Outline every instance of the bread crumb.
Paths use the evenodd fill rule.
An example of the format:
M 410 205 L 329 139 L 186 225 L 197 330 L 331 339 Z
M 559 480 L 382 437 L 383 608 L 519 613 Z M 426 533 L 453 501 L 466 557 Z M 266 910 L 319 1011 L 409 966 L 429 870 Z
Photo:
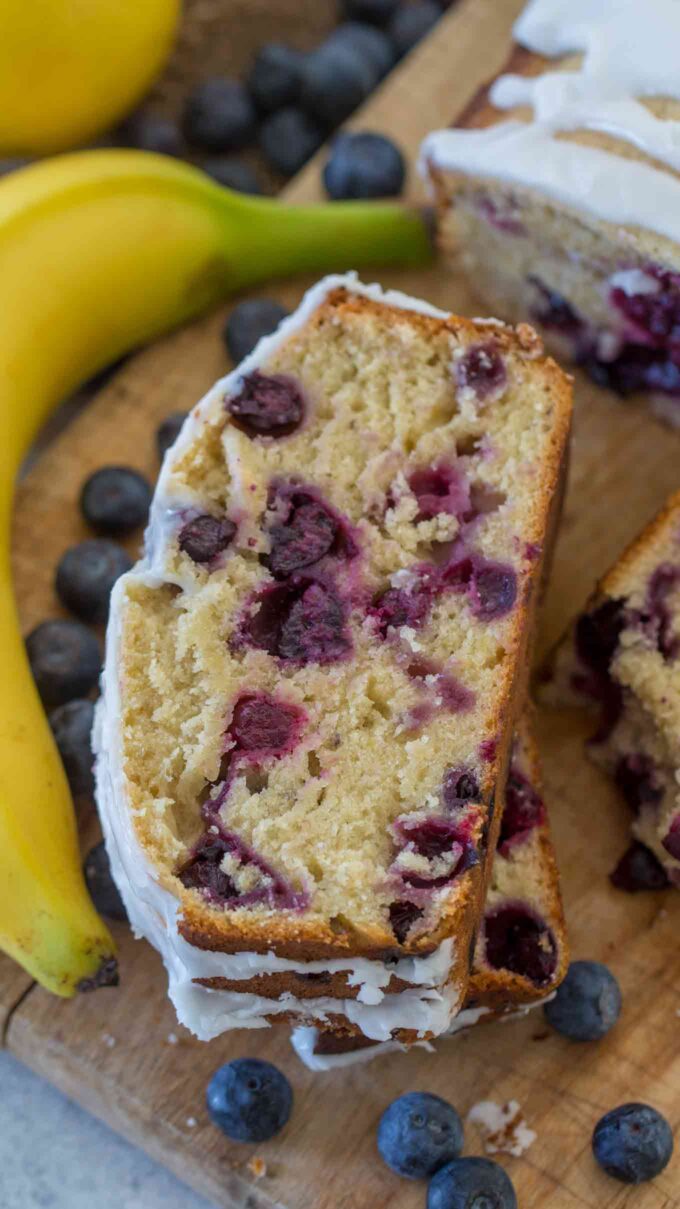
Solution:
M 522 1115 L 519 1103 L 514 1099 L 501 1106 L 492 1101 L 480 1101 L 472 1107 L 467 1116 L 467 1120 L 479 1126 L 484 1136 L 484 1148 L 487 1154 L 506 1153 L 519 1158 L 533 1143 L 538 1135 L 528 1127 Z
M 258 1156 L 254 1156 L 247 1162 L 247 1169 L 257 1181 L 267 1175 L 267 1166 L 264 1160 Z
M 114 1048 L 117 1043 L 115 1037 L 105 1031 L 102 1035 L 102 1040 L 105 1045 L 109 1048 Z

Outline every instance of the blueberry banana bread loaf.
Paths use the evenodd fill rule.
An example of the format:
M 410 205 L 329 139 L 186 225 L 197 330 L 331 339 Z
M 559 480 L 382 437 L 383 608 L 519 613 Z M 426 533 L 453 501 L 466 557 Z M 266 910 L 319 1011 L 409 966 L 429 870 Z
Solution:
M 486 1022 L 522 1014 L 551 996 L 564 977 L 568 964 L 568 948 L 557 867 L 542 790 L 538 754 L 527 709 L 519 722 L 506 786 L 505 805 L 481 927 L 479 932 L 465 1007 L 454 1018 L 444 1036 L 451 1036 L 481 1021 Z M 301 1060 L 313 1070 L 328 1070 L 407 1048 L 398 1041 L 377 1042 L 313 1026 L 299 1026 L 293 1030 L 292 1043 Z
M 658 415 L 680 425 L 680 79 L 675 56 L 680 39 L 680 6 L 672 0 L 545 0 L 532 0 L 515 25 L 516 45 L 504 74 L 476 96 L 453 129 L 434 133 L 425 140 L 422 159 L 438 200 L 441 242 L 448 257 L 464 268 L 473 287 L 493 312 L 514 322 L 529 319 L 559 355 L 577 362 L 598 382 L 623 395 L 643 395 Z
M 112 865 L 134 926 L 160 949 L 168 968 L 171 994 L 181 1020 L 202 1037 L 289 1017 L 344 1023 L 377 1039 L 442 1032 L 464 1001 L 469 973 L 468 952 L 481 910 L 503 803 L 503 789 L 551 507 L 557 499 L 570 418 L 570 384 L 527 329 L 458 319 L 352 278 L 328 278 L 309 293 L 298 311 L 195 408 L 162 468 L 141 564 L 117 583 L 112 600 L 103 697 L 96 728 L 98 794 Z
M 670 883 L 680 885 L 680 497 L 679 493 L 637 538 L 599 584 L 592 599 L 556 649 L 540 690 L 542 699 L 553 704 L 584 704 L 598 710 L 598 727 L 588 745 L 589 755 L 612 775 L 632 814 L 633 843 L 611 876 L 615 885 L 630 890 L 663 888 Z

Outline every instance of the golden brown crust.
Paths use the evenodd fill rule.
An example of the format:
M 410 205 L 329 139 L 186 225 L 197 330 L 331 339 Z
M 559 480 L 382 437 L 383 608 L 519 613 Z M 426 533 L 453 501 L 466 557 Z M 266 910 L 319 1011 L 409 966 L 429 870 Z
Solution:
M 499 739 L 497 755 L 486 771 L 481 793 L 485 804 L 494 796 L 498 805 L 487 837 L 483 838 L 485 820 L 481 811 L 476 833 L 483 860 L 457 879 L 450 903 L 444 907 L 438 927 L 431 934 L 399 947 L 385 931 L 358 934 L 323 919 L 286 913 L 267 915 L 233 911 L 219 915 L 195 893 L 181 888 L 181 935 L 196 947 L 220 952 L 271 951 L 284 958 L 311 960 L 356 956 L 385 960 L 406 955 L 426 955 L 450 935 L 457 939 L 452 981 L 464 985 L 467 978 L 467 953 L 485 895 L 491 863 L 485 853 L 495 851 L 503 804 L 503 793 L 518 702 L 521 698 L 526 674 L 526 658 L 546 550 L 546 525 L 559 493 L 564 470 L 571 412 L 571 382 L 551 358 L 542 356 L 539 339 L 526 324 L 516 330 L 502 323 L 480 323 L 455 316 L 441 318 L 396 308 L 339 289 L 331 293 L 308 323 L 323 322 L 330 308 L 334 315 L 391 311 L 394 323 L 410 323 L 432 337 L 445 332 L 463 343 L 493 337 L 503 352 L 531 366 L 532 386 L 550 396 L 553 422 L 549 452 L 543 468 L 541 490 L 525 537 L 541 549 L 528 581 L 527 598 L 516 607 L 510 645 L 515 651 L 513 668 L 504 671 L 495 723 Z M 283 976 L 276 986 L 298 994 L 300 984 L 295 976 Z M 251 984 L 239 983 L 239 990 L 251 990 Z

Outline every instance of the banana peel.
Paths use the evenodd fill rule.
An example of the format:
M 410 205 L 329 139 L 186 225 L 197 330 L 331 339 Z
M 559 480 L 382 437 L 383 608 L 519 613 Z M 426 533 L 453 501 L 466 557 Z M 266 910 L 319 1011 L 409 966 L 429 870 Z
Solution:
M 10 558 L 11 507 L 17 470 L 35 434 L 53 407 L 82 381 L 127 352 L 195 316 L 224 296 L 270 278 L 305 271 L 341 270 L 359 265 L 419 265 L 431 258 L 431 246 L 425 224 L 417 214 L 395 204 L 352 202 L 300 207 L 241 195 L 219 187 L 191 166 L 151 153 L 108 150 L 70 154 L 36 164 L 0 179 L 0 621 L 0 666 L 5 677 L 0 709 L 0 944 L 44 986 L 62 997 L 116 980 L 113 940 L 89 900 L 81 874 L 75 820 L 65 776 L 27 662 L 12 590 Z

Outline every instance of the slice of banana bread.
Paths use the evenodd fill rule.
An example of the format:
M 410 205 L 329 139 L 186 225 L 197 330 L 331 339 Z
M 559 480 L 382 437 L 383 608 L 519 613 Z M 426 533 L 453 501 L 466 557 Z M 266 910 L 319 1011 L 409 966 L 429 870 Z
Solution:
M 633 815 L 632 829 L 635 841 L 612 874 L 613 884 L 628 890 L 663 888 L 670 883 L 680 885 L 680 494 L 675 495 L 602 580 L 586 608 L 556 649 L 540 690 L 542 699 L 551 704 L 585 704 L 599 711 L 599 725 L 587 748 L 592 758 L 612 774 Z
M 515 25 L 516 45 L 504 75 L 475 97 L 453 129 L 432 134 L 423 146 L 423 161 L 438 200 L 441 242 L 448 257 L 464 268 L 475 291 L 496 314 L 514 321 L 529 318 L 559 355 L 579 363 L 597 382 L 623 395 L 643 395 L 660 417 L 680 425 L 680 80 L 673 58 L 680 38 L 680 6 L 663 0 L 597 0 L 532 0 Z
M 99 801 L 114 871 L 134 925 L 163 951 L 179 1016 L 200 1036 L 289 1016 L 344 1021 L 377 1038 L 442 1032 L 462 1003 L 469 975 L 468 950 L 478 920 L 500 819 L 506 770 L 551 505 L 557 500 L 570 416 L 570 384 L 555 364 L 543 357 L 532 330 L 459 319 L 349 278 L 328 278 L 308 294 L 300 309 L 195 408 L 163 466 L 152 509 L 145 558 L 113 591 L 102 702 L 97 727 Z
M 539 756 L 531 728 L 530 711 L 527 707 L 519 723 L 506 788 L 505 805 L 482 922 L 478 938 L 465 1007 L 454 1018 L 444 1036 L 453 1035 L 481 1021 L 486 1022 L 518 1016 L 549 999 L 566 974 L 569 954 L 557 867 L 541 785 Z M 297 1054 L 313 1070 L 328 1070 L 407 1048 L 400 1041 L 371 1042 L 366 1038 L 301 1025 L 293 1031 L 291 1039 Z

